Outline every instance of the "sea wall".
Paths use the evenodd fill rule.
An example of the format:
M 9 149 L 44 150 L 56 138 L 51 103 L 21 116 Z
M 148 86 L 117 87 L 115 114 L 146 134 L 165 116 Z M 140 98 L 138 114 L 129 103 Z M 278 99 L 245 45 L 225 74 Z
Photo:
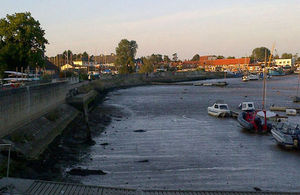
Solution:
M 32 120 L 38 118 L 52 109 L 53 109 L 64 102 L 66 95 L 68 91 L 68 82 L 59 82 L 55 83 L 42 84 L 35 86 L 30 86 L 16 89 L 4 90 L 0 91 L 0 137 L 2 137 L 30 122 Z
M 111 75 L 105 75 L 99 80 L 92 81 L 88 86 L 91 88 L 95 89 L 99 91 L 108 90 L 116 88 L 129 87 L 134 86 L 151 84 L 155 82 L 163 82 L 168 83 L 175 82 L 188 81 L 219 78 L 224 78 L 224 73 L 215 73 L 199 71 L 194 71 L 192 72 L 162 72 L 145 74 Z

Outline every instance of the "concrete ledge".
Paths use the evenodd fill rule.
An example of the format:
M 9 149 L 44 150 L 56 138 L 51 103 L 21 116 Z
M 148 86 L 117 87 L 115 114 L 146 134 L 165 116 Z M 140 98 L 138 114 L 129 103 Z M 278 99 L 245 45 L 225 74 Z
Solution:
M 7 143 L 12 143 L 13 147 L 12 146 L 13 151 L 23 155 L 28 159 L 37 159 L 38 157 L 57 136 L 61 134 L 61 133 L 65 128 L 79 113 L 75 108 L 66 104 L 62 104 L 48 114 L 34 120 L 27 124 L 10 134 L 6 136 L 2 139 L 2 142 Z
M 0 186 L 4 193 L 10 193 L 9 189 L 15 194 L 19 193 L 23 194 L 34 195 L 65 195 L 82 194 L 105 195 L 109 194 L 128 195 L 191 195 L 221 195 L 225 194 L 234 195 L 238 194 L 243 195 L 243 194 L 274 195 L 287 195 L 300 194 L 297 192 L 282 192 L 252 191 L 217 191 L 219 190 L 211 191 L 200 191 L 178 190 L 150 190 L 134 189 L 111 187 L 91 186 L 87 185 L 67 183 L 32 180 L 13 178 L 4 178 L 0 180 Z M 6 186 L 8 191 L 4 191 Z

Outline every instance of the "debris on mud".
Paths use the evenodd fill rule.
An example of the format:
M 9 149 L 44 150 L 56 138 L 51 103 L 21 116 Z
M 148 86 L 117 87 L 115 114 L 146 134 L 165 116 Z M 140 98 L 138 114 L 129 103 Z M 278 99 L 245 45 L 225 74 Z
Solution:
M 69 170 L 71 171 L 67 171 L 68 174 L 73 175 L 85 176 L 90 175 L 104 175 L 108 174 L 106 173 L 101 170 L 93 170 L 78 168 L 74 168 L 74 169 Z

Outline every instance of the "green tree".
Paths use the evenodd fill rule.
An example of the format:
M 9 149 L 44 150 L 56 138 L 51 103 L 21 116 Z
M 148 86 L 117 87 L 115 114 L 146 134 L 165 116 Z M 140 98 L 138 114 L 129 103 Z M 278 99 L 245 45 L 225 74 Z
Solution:
M 81 57 L 81 60 L 84 61 L 88 61 L 88 57 L 89 57 L 88 53 L 86 51 L 84 52 L 83 53 Z
M 235 59 L 235 57 L 233 56 L 228 56 L 227 59 Z
M 199 54 L 195 54 L 191 60 L 192 61 L 199 61 L 200 59 L 200 58 Z
M 268 48 L 264 47 L 261 47 L 253 49 L 251 58 L 258 61 L 263 62 L 265 61 L 265 57 L 266 57 L 268 61 L 268 59 L 270 55 L 270 50 Z
M 149 58 L 150 62 L 155 65 L 163 61 L 162 55 L 160 54 L 152 54 Z
M 131 73 L 135 71 L 135 67 L 134 63 L 135 57 L 137 50 L 138 46 L 135 40 L 128 41 L 127 39 L 122 39 L 118 45 L 118 46 L 116 49 L 116 58 L 115 63 L 118 70 L 120 74 L 124 74 Z
M 217 59 L 224 59 L 225 57 L 221 55 L 217 56 Z
M 152 65 L 150 61 L 148 58 L 144 57 L 142 57 L 143 64 L 140 69 L 139 72 L 142 73 L 150 73 L 154 71 L 153 63 Z
M 171 61 L 168 55 L 164 55 L 163 57 L 163 61 L 167 63 L 169 63 Z
M 30 12 L 26 12 L 24 13 L 16 13 L 11 15 L 7 15 L 6 18 L 0 19 L 0 69 L 2 72 L 7 69 L 14 70 L 18 67 L 19 71 L 21 67 L 26 68 L 29 66 L 32 67 L 36 67 L 38 66 L 43 67 L 45 63 L 45 59 L 44 55 L 45 51 L 45 44 L 49 44 L 47 40 L 44 36 L 45 34 L 44 30 L 40 27 L 40 23 L 32 17 Z
M 65 50 L 62 55 L 64 60 L 66 61 L 66 63 L 70 64 L 73 56 L 73 54 L 71 50 Z
M 286 59 L 292 59 L 293 55 L 290 53 L 283 53 L 281 57 L 281 58 Z

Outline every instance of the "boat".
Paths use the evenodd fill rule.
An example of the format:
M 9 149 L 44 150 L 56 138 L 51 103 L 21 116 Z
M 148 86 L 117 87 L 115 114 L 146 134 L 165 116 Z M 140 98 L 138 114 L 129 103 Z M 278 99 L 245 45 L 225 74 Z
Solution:
M 267 112 L 263 111 L 259 111 L 255 110 L 255 107 L 253 102 L 244 102 L 239 106 L 242 108 L 242 112 L 239 114 L 237 119 L 240 125 L 245 129 L 249 131 L 260 132 L 264 133 L 270 131 L 271 129 L 271 124 L 267 123 Z M 259 112 L 263 112 L 263 114 L 261 117 L 261 113 Z
M 295 116 L 297 115 L 297 110 L 295 109 L 286 109 L 286 115 Z
M 269 71 L 269 75 L 272 76 L 284 76 L 285 74 L 283 70 L 279 68 L 280 69 L 270 69 Z
M 249 80 L 248 76 L 243 76 L 242 79 L 243 83 L 244 82 L 250 81 Z
M 293 102 L 298 103 L 296 102 L 300 102 L 300 97 L 298 96 L 294 96 L 293 98 Z
M 299 148 L 300 132 L 300 128 L 298 124 L 297 125 L 289 123 L 285 123 L 279 122 L 281 123 L 274 124 L 271 130 L 271 133 L 274 138 L 278 144 L 283 146 L 287 148 Z
M 250 75 L 243 76 L 242 79 L 243 81 L 258 80 L 259 80 L 259 75 L 255 74 L 248 74 Z
M 221 103 L 214 103 L 212 106 L 208 107 L 208 114 L 213 116 L 220 117 L 229 117 L 231 115 L 231 111 L 229 109 L 227 104 Z

